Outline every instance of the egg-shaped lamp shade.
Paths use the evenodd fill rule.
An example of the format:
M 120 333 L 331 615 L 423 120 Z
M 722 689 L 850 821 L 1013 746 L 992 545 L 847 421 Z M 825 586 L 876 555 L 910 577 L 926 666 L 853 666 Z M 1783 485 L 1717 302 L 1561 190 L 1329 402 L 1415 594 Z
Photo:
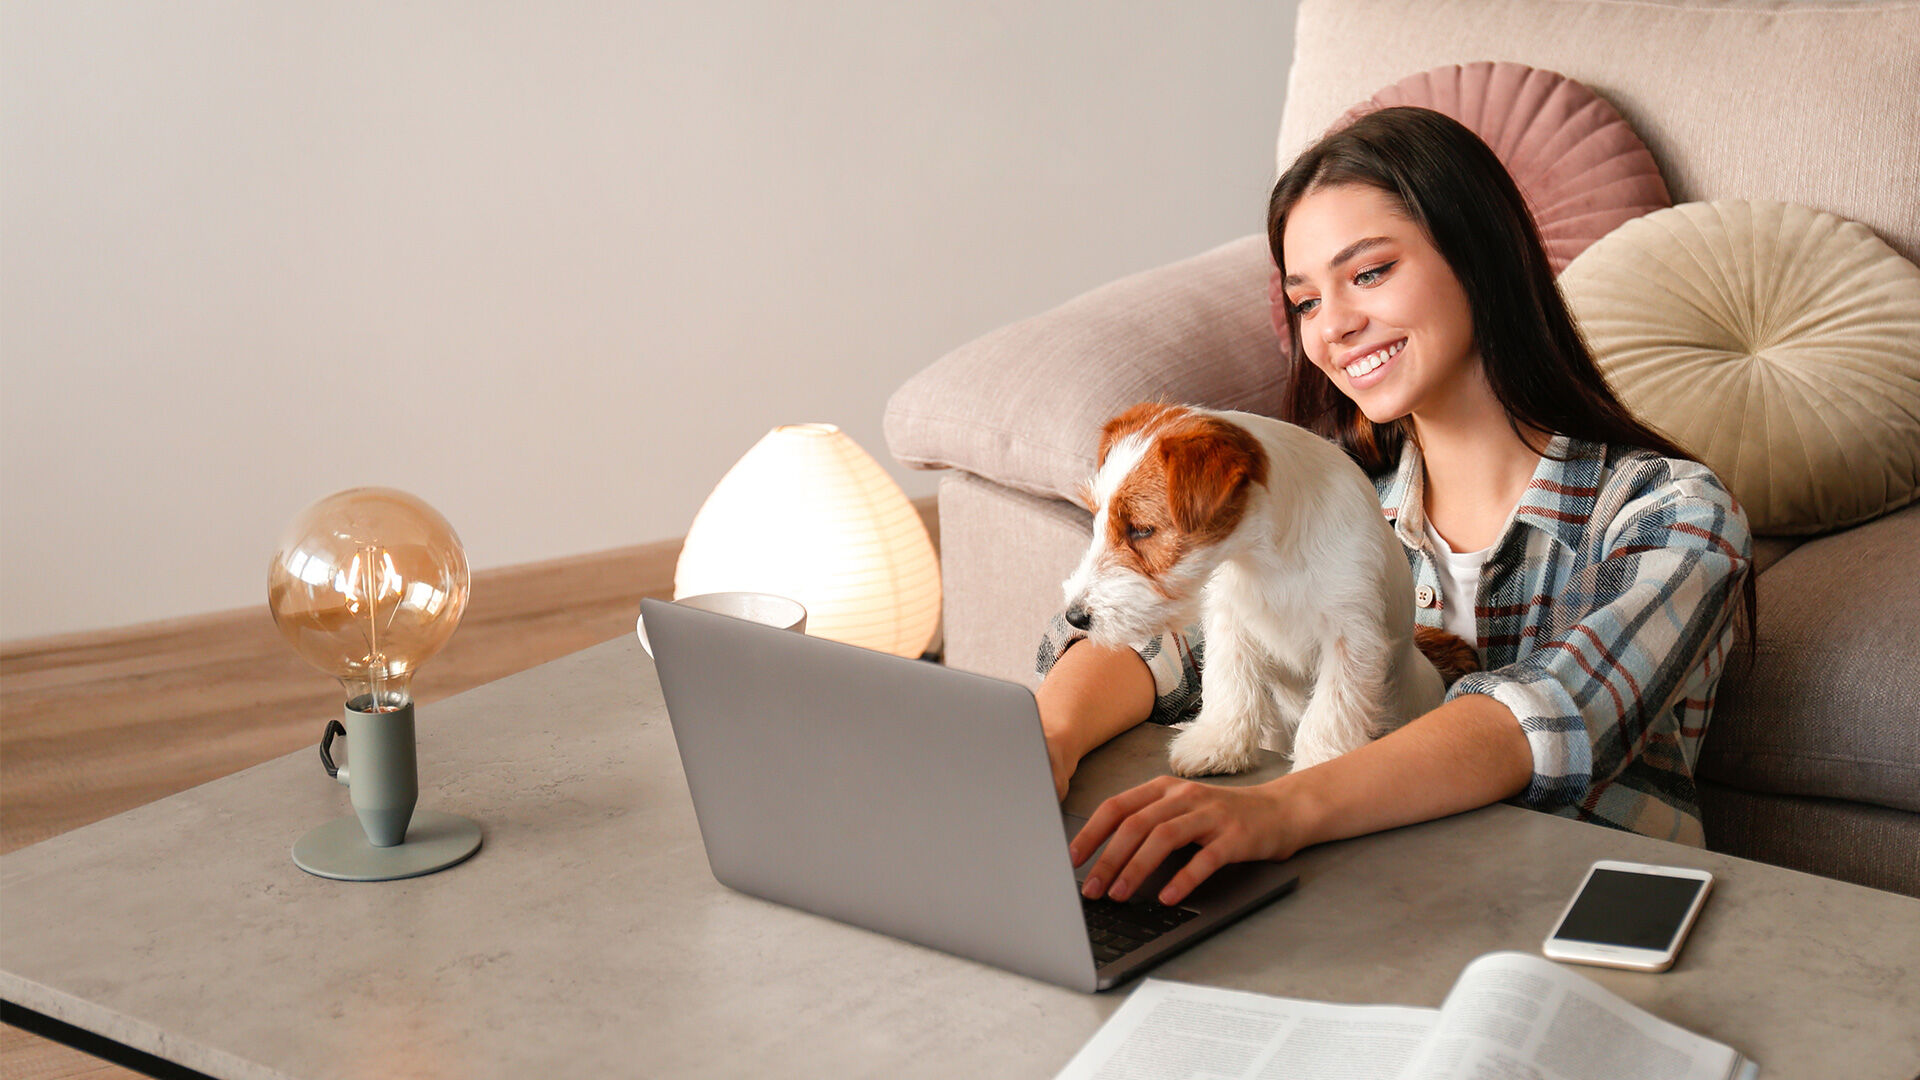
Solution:
M 940 611 L 940 579 L 937 559 L 924 525 L 898 484 L 854 441 L 832 424 L 804 424 L 777 427 L 747 452 L 721 480 L 692 521 L 676 570 L 675 597 L 726 591 L 756 591 L 791 597 L 806 607 L 808 634 L 905 656 L 922 656 L 936 632 Z
M 456 629 L 469 597 L 470 572 L 464 549 L 448 521 L 425 502 L 408 493 L 386 488 L 355 488 L 326 497 L 303 511 L 288 529 L 270 565 L 269 604 L 277 628 L 305 661 L 342 681 L 349 703 L 363 702 L 369 711 L 397 710 L 410 702 L 410 682 L 419 666 L 439 651 Z

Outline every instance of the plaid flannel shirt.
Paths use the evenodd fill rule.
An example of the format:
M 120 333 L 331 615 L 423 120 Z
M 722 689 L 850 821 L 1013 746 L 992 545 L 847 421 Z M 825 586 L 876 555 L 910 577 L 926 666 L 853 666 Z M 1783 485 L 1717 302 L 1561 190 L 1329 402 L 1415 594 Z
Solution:
M 1702 465 L 1641 450 L 1555 437 L 1484 565 L 1475 609 L 1483 669 L 1457 681 L 1446 698 L 1478 693 L 1498 700 L 1515 715 L 1531 746 L 1534 774 L 1518 805 L 1684 843 L 1704 843 L 1693 772 L 1734 633 L 1731 616 L 1752 556 L 1744 512 L 1714 474 Z M 1421 626 L 1443 627 L 1437 562 L 1424 535 L 1424 461 L 1410 440 L 1397 467 L 1374 480 L 1383 510 L 1406 550 L 1418 593 L 1432 598 L 1414 614 Z M 1171 724 L 1198 712 L 1205 645 L 1196 626 L 1137 646 L 1154 675 L 1157 698 L 1152 720 Z M 1056 614 L 1040 646 L 1036 666 L 1043 677 L 1060 653 L 1084 636 Z

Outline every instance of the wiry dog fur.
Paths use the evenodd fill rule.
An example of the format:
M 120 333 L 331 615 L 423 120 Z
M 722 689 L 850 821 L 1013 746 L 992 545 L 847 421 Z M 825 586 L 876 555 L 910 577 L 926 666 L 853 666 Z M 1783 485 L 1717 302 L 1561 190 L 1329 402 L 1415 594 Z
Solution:
M 1094 516 L 1092 545 L 1065 587 L 1069 620 L 1102 645 L 1126 645 L 1199 621 L 1205 632 L 1205 667 L 1200 715 L 1170 746 L 1170 763 L 1183 776 L 1238 772 L 1251 766 L 1261 745 L 1291 755 L 1295 770 L 1327 761 L 1441 704 L 1443 679 L 1415 643 L 1411 573 L 1403 549 L 1382 515 L 1372 483 L 1340 449 L 1297 426 L 1257 415 L 1146 403 L 1115 417 L 1103 430 L 1097 473 L 1082 494 Z M 1424 644 L 1472 664 L 1473 650 L 1451 634 L 1423 629 Z

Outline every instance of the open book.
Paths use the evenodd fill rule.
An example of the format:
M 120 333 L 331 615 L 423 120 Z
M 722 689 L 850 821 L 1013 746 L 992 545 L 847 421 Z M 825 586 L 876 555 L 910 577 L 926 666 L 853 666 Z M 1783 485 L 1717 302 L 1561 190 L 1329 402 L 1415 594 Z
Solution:
M 1570 970 L 1529 954 L 1502 951 L 1477 958 L 1457 979 L 1441 1008 L 1336 1005 L 1152 979 L 1145 980 L 1058 1076 L 1058 1080 L 1562 1080 L 1753 1080 L 1759 1069 L 1732 1049 L 1664 1022 Z

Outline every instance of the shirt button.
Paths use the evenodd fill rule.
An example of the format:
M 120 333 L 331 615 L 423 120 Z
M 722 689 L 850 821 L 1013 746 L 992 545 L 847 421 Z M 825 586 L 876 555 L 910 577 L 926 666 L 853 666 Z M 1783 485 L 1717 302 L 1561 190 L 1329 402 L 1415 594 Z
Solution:
M 1421 584 L 1416 591 L 1416 602 L 1419 607 L 1430 608 L 1434 606 L 1437 598 L 1435 589 L 1431 585 Z

